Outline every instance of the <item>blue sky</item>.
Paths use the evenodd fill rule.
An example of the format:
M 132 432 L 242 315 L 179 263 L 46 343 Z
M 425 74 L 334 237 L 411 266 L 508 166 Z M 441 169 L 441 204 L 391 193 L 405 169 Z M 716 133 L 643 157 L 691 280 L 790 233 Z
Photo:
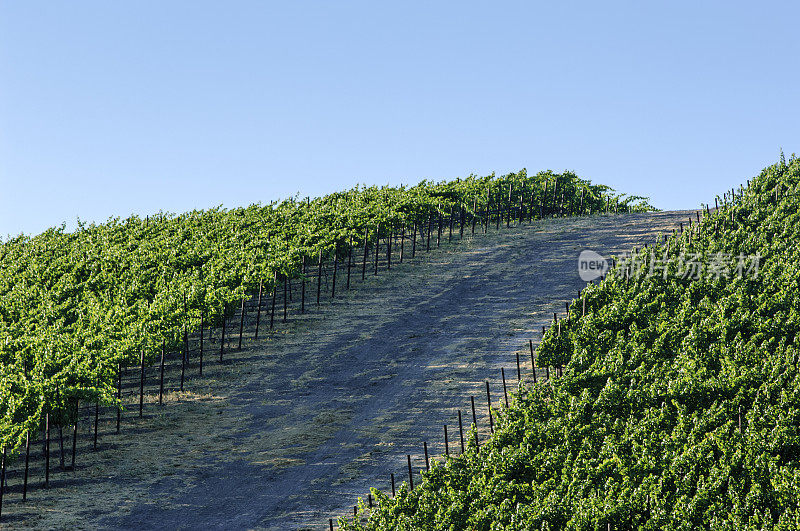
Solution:
M 200 1 L 48 2 L 0 0 L 0 234 L 35 233 L 63 222 L 73 228 L 76 218 L 99 222 L 114 216 L 266 202 L 292 195 L 318 195 L 359 184 L 396 184 L 518 170 L 567 169 L 625 192 L 649 196 L 659 208 L 691 208 L 744 181 L 785 153 L 799 152 L 799 134 L 797 4 L 711 2 L 547 3 L 325 2 L 204 2 Z

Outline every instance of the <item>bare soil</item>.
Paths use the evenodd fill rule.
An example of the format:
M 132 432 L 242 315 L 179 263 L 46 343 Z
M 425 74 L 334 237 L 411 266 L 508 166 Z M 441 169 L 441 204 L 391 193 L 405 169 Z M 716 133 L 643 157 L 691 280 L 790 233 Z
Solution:
M 489 436 L 485 384 L 489 380 L 494 408 L 504 402 L 500 370 L 504 367 L 509 394 L 517 387 L 516 354 L 520 354 L 522 379 L 532 377 L 528 339 L 537 343 L 543 326 L 586 284 L 578 277 L 577 256 L 586 248 L 608 256 L 650 242 L 689 218 L 689 211 L 546 220 L 468 237 L 392 267 L 362 281 L 354 268 L 352 291 L 344 292 L 342 279 L 337 298 L 301 316 L 294 312 L 265 339 L 246 339 L 242 350 L 228 355 L 221 365 L 210 354 L 202 378 L 192 378 L 185 393 L 170 392 L 163 407 L 148 398 L 143 420 L 127 409 L 120 436 L 109 417 L 101 426 L 101 443 L 97 452 L 88 451 L 89 435 L 84 436 L 76 470 L 54 474 L 51 489 L 31 489 L 27 504 L 20 503 L 17 485 L 5 497 L 1 527 L 183 529 L 236 528 L 295 529 L 327 529 L 328 518 L 351 514 L 353 506 L 373 486 L 390 493 L 390 472 L 399 483 L 407 480 L 406 454 L 411 454 L 415 473 L 424 468 L 423 441 L 432 459 L 444 454 L 443 425 L 448 424 L 451 452 L 459 452 L 457 412 L 460 408 L 467 426 L 471 421 L 470 395 L 475 397 L 480 439 Z M 32 483 L 41 484 L 40 470 L 32 469 Z

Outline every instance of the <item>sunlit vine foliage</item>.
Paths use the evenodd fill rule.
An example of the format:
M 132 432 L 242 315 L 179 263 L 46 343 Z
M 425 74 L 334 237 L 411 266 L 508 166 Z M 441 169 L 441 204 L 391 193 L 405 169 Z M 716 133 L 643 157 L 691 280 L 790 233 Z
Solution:
M 68 423 L 74 399 L 115 403 L 115 378 L 119 364 L 136 364 L 141 350 L 151 362 L 163 342 L 175 349 L 184 326 L 196 330 L 202 313 L 207 323 L 219 323 L 226 305 L 256 291 L 261 281 L 269 291 L 275 278 L 299 277 L 302 257 L 331 259 L 333 252 L 344 253 L 347 245 L 364 245 L 364 237 L 375 239 L 375 227 L 398 228 L 457 210 L 471 216 L 473 212 L 516 205 L 521 196 L 527 205 L 540 205 L 546 185 L 556 189 L 575 205 L 582 195 L 586 210 L 599 211 L 612 203 L 622 211 L 650 209 L 644 198 L 617 196 L 607 187 L 586 181 L 571 173 L 543 172 L 531 177 L 524 171 L 503 176 L 471 177 L 438 183 L 424 182 L 412 187 L 360 187 L 310 200 L 293 198 L 267 205 L 255 204 L 245 208 L 196 210 L 178 215 L 160 213 L 151 217 L 113 218 L 102 224 L 80 224 L 72 233 L 59 226 L 35 236 L 20 235 L 0 243 L 0 447 L 19 448 L 27 431 L 39 428 L 46 411 L 59 423 Z
M 744 187 L 716 198 L 721 208 L 709 210 L 699 226 L 695 223 L 634 253 L 635 260 L 621 260 L 604 280 L 585 289 L 582 299 L 571 305 L 569 316 L 548 330 L 537 352 L 540 365 L 564 365 L 563 377 L 522 388 L 510 408 L 502 410 L 495 434 L 478 449 L 473 446 L 464 454 L 436 464 L 411 493 L 404 485 L 395 499 L 374 490 L 380 505 L 370 512 L 363 507 L 359 523 L 342 518 L 345 529 L 477 529 L 800 529 L 800 377 L 798 373 L 800 316 L 800 162 L 794 156 L 787 162 L 782 158 Z M 698 280 L 681 272 L 681 258 L 691 254 L 706 266 L 723 256 L 746 257 L 747 270 L 700 275 Z M 649 267 L 655 264 L 669 264 L 666 271 Z M 758 272 L 749 268 L 760 255 Z

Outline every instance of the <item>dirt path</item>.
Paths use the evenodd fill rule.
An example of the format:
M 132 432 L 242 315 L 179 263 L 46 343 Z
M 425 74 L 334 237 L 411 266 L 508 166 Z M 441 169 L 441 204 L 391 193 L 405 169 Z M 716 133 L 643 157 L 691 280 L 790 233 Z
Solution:
M 411 453 L 415 470 L 424 469 L 423 440 L 433 458 L 444 453 L 442 424 L 449 424 L 451 452 L 458 447 L 457 409 L 471 420 L 470 396 L 475 395 L 480 437 L 487 437 L 485 380 L 489 380 L 495 408 L 503 398 L 499 367 L 504 367 L 510 391 L 517 383 L 515 353 L 521 352 L 523 378 L 531 375 L 527 339 L 538 340 L 541 328 L 584 285 L 577 273 L 577 255 L 586 248 L 608 255 L 650 242 L 662 231 L 671 231 L 688 213 L 672 212 L 540 222 L 481 235 L 393 268 L 392 274 L 382 272 L 308 317 L 292 320 L 270 339 L 251 344 L 223 365 L 209 365 L 207 377 L 192 383 L 194 393 L 174 397 L 178 402 L 151 414 L 119 436 L 106 436 L 102 451 L 87 459 L 91 462 L 48 491 L 36 491 L 28 505 L 8 505 L 6 525 L 53 527 L 158 528 L 206 529 L 211 528 L 325 529 L 328 518 L 352 513 L 352 506 L 374 486 L 389 492 L 391 471 L 399 482 L 407 480 L 406 455 Z

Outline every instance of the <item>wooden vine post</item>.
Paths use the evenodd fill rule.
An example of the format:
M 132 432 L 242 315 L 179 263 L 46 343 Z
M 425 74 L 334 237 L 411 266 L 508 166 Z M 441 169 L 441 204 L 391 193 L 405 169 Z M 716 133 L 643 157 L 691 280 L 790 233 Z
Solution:
M 202 376 L 203 366 L 204 342 L 204 331 L 205 325 L 203 312 L 201 310 L 200 317 L 200 329 L 199 352 L 199 375 Z
M 324 250 L 320 249 L 318 259 L 317 288 L 316 301 L 316 305 L 319 306 L 320 304 L 321 287 L 323 266 L 322 267 L 323 261 L 322 263 L 323 257 L 323 251 Z
M 222 324 L 220 346 L 220 350 L 219 352 L 220 356 L 219 361 L 222 362 L 223 360 L 226 330 L 226 306 L 225 302 L 222 303 L 221 314 Z
M 451 206 L 449 213 L 449 226 L 448 243 L 452 243 L 453 229 L 453 223 L 454 219 L 453 214 L 453 209 Z
M 471 403 L 472 411 L 473 423 L 475 427 L 475 442 L 477 448 L 479 446 L 478 429 L 477 419 L 475 405 L 474 396 L 471 396 Z
M 25 457 L 25 463 L 23 481 L 23 494 L 22 499 L 24 503 L 27 499 L 27 492 L 29 473 L 30 449 L 30 431 L 26 432 Z
M 477 198 L 473 198 L 473 206 L 471 216 L 471 234 L 473 235 L 475 234 L 475 230 L 477 217 Z
M 143 347 L 140 351 L 140 387 L 139 410 L 139 418 L 142 418 L 143 414 L 143 399 L 144 393 L 145 371 L 145 360 L 144 351 Z
M 7 454 L 7 450 L 5 446 L 2 449 L 2 455 L 0 458 L 0 518 L 2 515 L 2 508 L 3 496 L 5 489 L 6 463 Z
M 258 334 L 260 322 L 262 302 L 263 288 L 263 278 L 259 278 L 259 286 L 257 302 L 256 317 L 256 323 L 254 335 L 254 339 L 258 340 Z M 303 299 L 304 297 L 304 290 L 305 284 L 303 279 Z
M 404 258 L 404 247 L 405 237 L 406 227 L 405 223 L 404 223 L 401 229 L 400 242 L 400 254 L 399 261 L 402 265 Z
M 301 314 L 305 312 L 306 278 L 306 257 L 304 253 L 301 259 L 301 273 L 302 277 L 301 286 Z
M 380 222 L 376 228 L 376 237 L 375 252 L 374 275 L 378 275 L 378 267 L 380 247 Z
M 540 219 L 544 219 L 545 211 L 545 205 L 546 197 L 547 193 L 548 181 L 545 181 L 545 184 L 543 192 L 541 197 L 540 204 Z
M 338 266 L 338 242 L 334 242 L 334 253 L 333 274 L 332 279 L 331 298 L 335 298 L 336 282 Z
M 502 220 L 503 215 L 502 210 L 502 206 L 501 191 L 499 191 L 497 195 L 496 202 L 495 200 L 497 210 L 495 219 L 496 223 L 496 230 L 499 230 L 500 224 Z
M 346 290 L 350 290 L 351 270 L 352 260 L 353 240 L 351 235 L 350 237 L 348 247 L 348 256 L 347 271 L 346 286 Z
M 239 336 L 237 348 L 240 351 L 242 347 L 243 334 L 243 330 L 245 317 L 246 306 L 245 305 L 246 301 L 246 297 L 243 297 L 241 302 L 240 313 L 240 319 Z M 188 358 L 188 339 L 187 344 L 186 352 Z
M 510 407 L 509 406 L 507 390 L 506 385 L 506 381 L 504 372 L 504 368 L 501 367 L 501 377 L 502 379 L 504 396 L 506 408 Z
M 417 226 L 417 221 L 415 220 L 413 225 L 412 240 L 412 259 L 415 258 L 416 250 L 417 230 L 418 224 Z
M 458 410 L 458 416 L 459 430 L 461 450 L 462 455 L 465 451 L 465 444 L 463 431 L 463 427 L 462 414 L 461 410 Z
M 184 332 L 184 348 L 182 351 L 181 366 L 180 389 L 182 392 L 184 389 L 184 384 L 186 364 L 187 360 L 188 342 L 188 336 Z M 161 395 L 163 391 L 163 381 L 164 349 L 162 343 L 162 347 L 161 378 L 161 388 L 159 398 L 159 402 L 161 405 Z
M 409 480 L 410 490 L 413 491 L 414 487 L 413 479 L 413 475 L 411 462 L 411 458 L 410 454 L 407 454 L 407 464 L 408 468 Z
M 512 213 L 512 186 L 513 185 L 509 184 L 509 190 L 507 206 L 506 219 L 506 228 L 510 228 L 510 224 Z
M 45 477 L 44 488 L 49 488 L 50 457 L 50 442 L 51 438 L 50 427 L 50 415 L 49 410 L 45 415 L 45 443 L 44 447 L 45 459 Z
M 368 252 L 368 245 L 369 229 L 365 227 L 364 244 L 364 249 L 362 267 L 362 281 L 365 280 L 366 267 Z
M 393 228 L 390 227 L 389 235 L 387 237 L 387 270 L 391 269 L 392 254 L 392 250 L 393 240 L 395 236 L 395 232 Z
M 72 450 L 71 457 L 71 465 L 70 469 L 74 471 L 76 463 L 76 456 L 77 436 L 78 432 L 79 400 L 78 398 L 75 398 L 75 418 L 73 426 Z
M 159 396 L 159 405 L 163 405 L 164 378 L 165 362 L 165 340 L 162 340 L 162 344 L 160 362 L 160 373 Z M 183 373 L 182 371 L 181 386 L 181 391 L 183 391 Z
M 487 406 L 489 416 L 490 432 L 493 433 L 493 418 L 491 408 L 490 387 L 487 379 L 485 383 L 486 384 Z
M 433 218 L 433 214 L 429 214 L 428 222 L 427 227 L 427 235 L 426 252 L 430 251 L 430 245 L 431 233 Z
M 119 402 L 117 406 L 116 433 L 119 434 L 120 432 L 121 416 L 121 401 L 122 379 L 122 363 L 120 362 L 118 366 L 118 370 L 117 401 Z M 49 430 L 48 432 L 48 447 L 49 445 Z M 48 460 L 49 458 L 49 451 L 48 453 Z M 48 430 L 49 428 L 49 422 L 48 424 Z

